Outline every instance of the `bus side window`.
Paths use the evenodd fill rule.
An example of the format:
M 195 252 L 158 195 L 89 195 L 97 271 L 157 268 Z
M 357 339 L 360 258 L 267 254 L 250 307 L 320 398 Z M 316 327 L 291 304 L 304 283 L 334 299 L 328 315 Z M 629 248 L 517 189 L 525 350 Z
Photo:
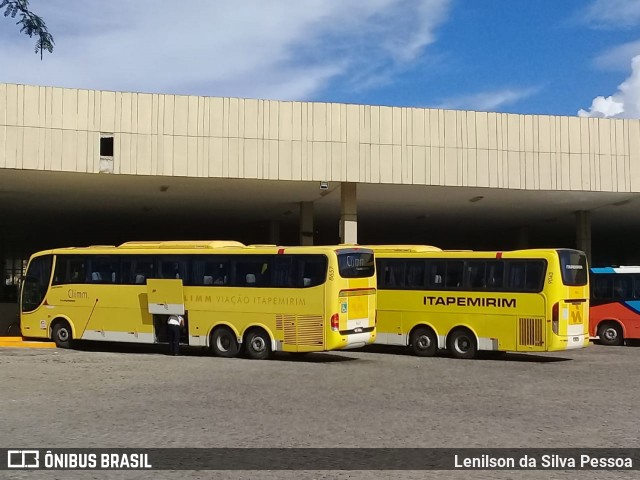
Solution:
M 640 276 L 637 276 L 637 275 L 633 277 L 634 283 L 634 298 L 636 299 L 640 299 Z
M 386 276 L 386 264 L 385 262 L 380 260 L 381 259 L 376 259 L 377 286 L 378 290 L 384 287 L 384 284 Z
M 228 284 L 229 272 L 229 261 L 227 257 L 219 256 L 194 256 L 191 263 L 191 270 L 189 275 L 190 285 L 195 285 L 200 286 L 205 285 L 209 286 L 211 285 L 222 286 Z
M 492 290 L 498 290 L 503 288 L 504 284 L 504 261 L 487 261 L 487 272 L 486 285 L 487 289 Z
M 417 289 L 423 289 L 425 286 L 425 265 L 424 261 L 408 261 L 406 265 L 406 281 L 405 283 L 408 288 Z
M 119 260 L 117 256 L 104 256 L 101 255 L 97 256 L 89 256 L 87 259 L 87 265 L 90 278 L 87 279 L 92 283 L 112 284 L 117 282 L 119 269 L 120 269 Z
M 509 261 L 508 278 L 507 286 L 509 290 L 514 291 L 520 291 L 524 290 L 525 286 L 526 268 L 526 263 L 521 261 Z
M 619 299 L 627 299 L 631 297 L 631 288 L 632 278 L 628 276 L 619 276 L 614 278 L 614 288 L 613 290 L 614 298 Z
M 54 272 L 53 284 L 56 285 L 74 283 L 86 283 L 87 279 L 85 276 L 85 257 L 76 255 L 59 255 L 56 260 L 56 266 Z
M 542 288 L 542 284 L 544 280 L 544 274 L 545 266 L 544 262 L 532 260 L 527 262 L 526 266 L 525 289 L 528 291 L 538 291 Z
M 271 286 L 289 288 L 294 286 L 297 270 L 293 257 L 288 255 L 278 255 L 273 260 L 273 268 L 271 274 Z
M 69 277 L 68 279 L 69 283 L 86 283 L 85 272 L 85 262 L 84 257 L 78 257 L 74 256 L 69 259 Z
M 486 262 L 482 261 L 469 261 L 466 268 L 467 279 L 465 283 L 468 288 L 472 290 L 483 290 L 487 285 L 485 279 Z
M 464 261 L 452 260 L 447 262 L 445 282 L 445 286 L 448 288 L 458 288 L 462 285 L 463 269 Z
M 405 262 L 401 260 L 388 260 L 386 265 L 385 278 L 385 284 L 386 288 L 394 289 L 395 288 L 400 288 L 404 286 L 404 280 Z
M 155 263 L 155 257 L 149 256 L 136 257 L 133 261 L 132 278 L 134 284 L 145 284 L 147 279 L 152 278 L 158 278 L 156 274 Z
M 445 276 L 446 268 L 446 263 L 443 261 L 434 261 L 428 264 L 428 274 L 427 279 L 428 287 L 435 289 L 441 289 L 445 287 L 443 281 Z
M 302 263 L 302 287 L 310 287 L 320 285 L 325 282 L 327 269 L 327 258 L 323 255 L 304 255 Z
M 613 281 L 612 277 L 608 276 L 599 276 L 599 275 L 595 277 L 593 292 L 594 298 L 608 299 L 613 297 Z
M 182 279 L 186 283 L 187 278 L 188 262 L 186 258 L 182 257 L 175 257 L 173 258 L 164 258 L 160 259 L 158 277 L 165 279 Z
M 235 286 L 270 286 L 271 282 L 270 276 L 271 274 L 271 268 L 269 268 L 269 257 L 261 256 L 246 255 L 241 257 L 235 257 Z
M 61 255 L 57 255 L 56 260 L 52 285 L 57 285 L 64 284 L 66 275 L 67 265 L 67 258 Z

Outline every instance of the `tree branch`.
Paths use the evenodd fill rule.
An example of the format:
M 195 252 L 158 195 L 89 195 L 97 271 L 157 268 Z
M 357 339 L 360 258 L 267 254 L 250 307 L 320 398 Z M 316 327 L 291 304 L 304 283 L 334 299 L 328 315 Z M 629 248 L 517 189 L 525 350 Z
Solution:
M 53 51 L 54 41 L 53 37 L 49 32 L 43 19 L 29 10 L 28 0 L 0 0 L 0 10 L 6 6 L 4 16 L 14 18 L 19 14 L 20 18 L 16 24 L 21 26 L 20 32 L 27 34 L 31 39 L 34 35 L 38 37 L 35 47 L 35 54 L 40 53 L 42 61 L 44 49 L 51 53 Z

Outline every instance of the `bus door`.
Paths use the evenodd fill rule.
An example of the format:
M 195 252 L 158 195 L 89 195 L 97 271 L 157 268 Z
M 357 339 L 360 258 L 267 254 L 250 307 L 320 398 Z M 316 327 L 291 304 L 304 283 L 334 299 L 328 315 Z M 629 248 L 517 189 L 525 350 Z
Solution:
M 148 311 L 153 317 L 155 339 L 155 343 L 168 343 L 168 330 L 167 323 L 169 315 L 179 315 L 183 316 L 185 324 L 184 328 L 181 333 L 180 343 L 188 344 L 188 321 L 185 310 L 184 301 L 183 284 L 181 279 L 147 279 Z

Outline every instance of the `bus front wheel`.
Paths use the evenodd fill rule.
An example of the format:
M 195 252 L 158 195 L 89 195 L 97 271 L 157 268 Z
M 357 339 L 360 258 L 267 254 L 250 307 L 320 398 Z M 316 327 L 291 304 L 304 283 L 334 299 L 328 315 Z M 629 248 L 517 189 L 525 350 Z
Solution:
M 68 323 L 64 321 L 62 321 L 55 324 L 52 330 L 52 338 L 58 348 L 63 348 L 68 349 L 71 345 L 72 336 L 71 329 Z
M 598 335 L 601 343 L 608 346 L 619 346 L 623 344 L 623 333 L 621 327 L 617 323 L 611 322 L 606 322 L 601 324 L 598 328 Z
M 214 353 L 218 356 L 228 358 L 235 357 L 239 351 L 239 346 L 235 335 L 229 328 L 223 327 L 219 327 L 212 332 L 211 341 L 211 346 Z
M 430 357 L 436 354 L 438 344 L 436 335 L 430 328 L 421 327 L 413 330 L 410 336 L 410 343 L 413 353 L 418 356 Z
M 477 351 L 477 346 L 475 336 L 468 329 L 458 329 L 449 334 L 448 343 L 448 349 L 454 357 L 461 359 L 470 359 L 475 358 Z
M 268 334 L 262 330 L 253 330 L 247 334 L 245 342 L 245 351 L 250 358 L 260 360 L 268 359 L 271 354 L 271 340 Z

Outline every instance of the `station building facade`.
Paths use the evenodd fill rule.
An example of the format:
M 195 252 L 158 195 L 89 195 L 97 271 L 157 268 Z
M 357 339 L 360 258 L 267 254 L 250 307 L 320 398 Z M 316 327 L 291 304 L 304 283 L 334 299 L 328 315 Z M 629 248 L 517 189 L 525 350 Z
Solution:
M 102 91 L 0 83 L 0 260 L 4 277 L 3 300 L 14 301 L 15 285 L 31 252 L 44 248 L 118 243 L 129 240 L 160 239 L 232 239 L 250 243 L 308 244 L 317 243 L 431 243 L 444 248 L 493 249 L 547 246 L 585 249 L 595 264 L 640 262 L 640 249 L 633 243 L 640 230 L 640 120 L 588 118 L 417 108 Z

